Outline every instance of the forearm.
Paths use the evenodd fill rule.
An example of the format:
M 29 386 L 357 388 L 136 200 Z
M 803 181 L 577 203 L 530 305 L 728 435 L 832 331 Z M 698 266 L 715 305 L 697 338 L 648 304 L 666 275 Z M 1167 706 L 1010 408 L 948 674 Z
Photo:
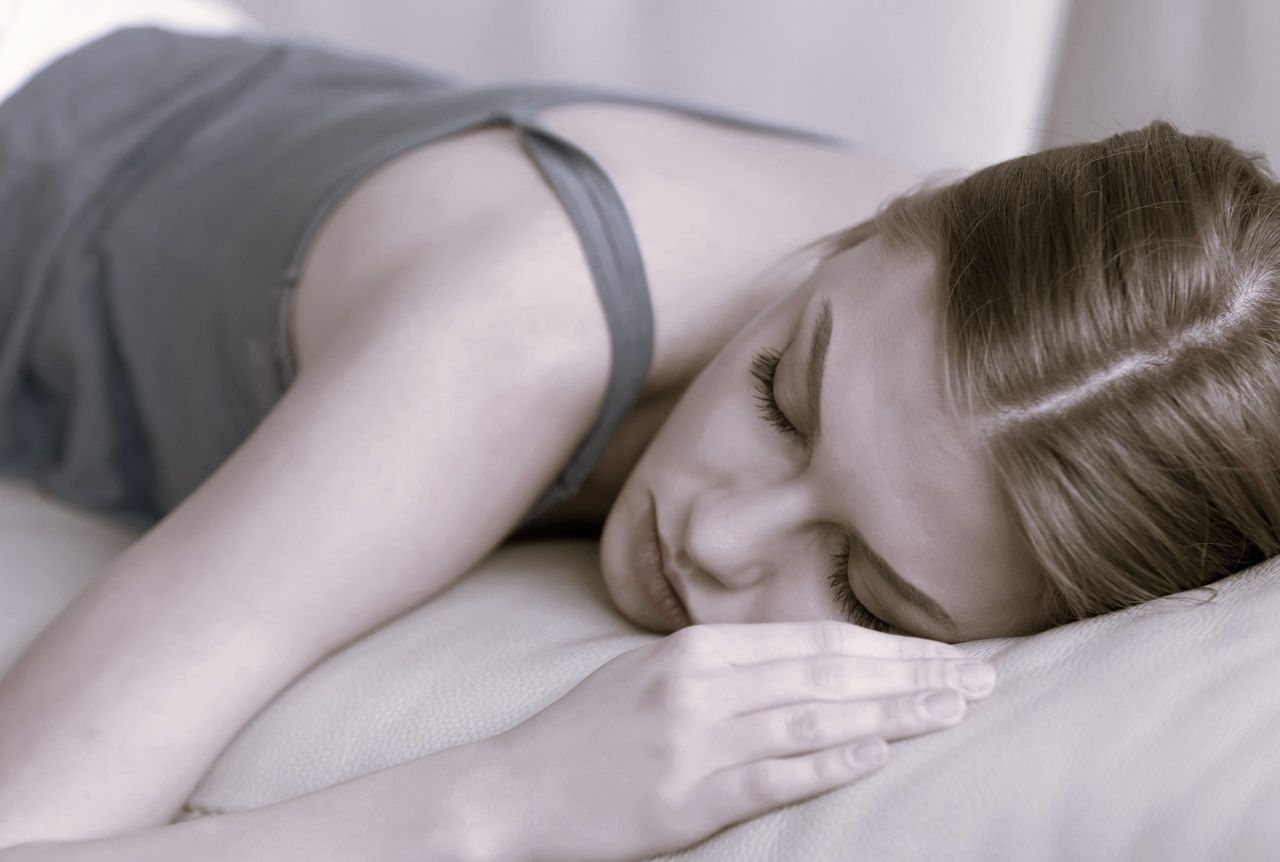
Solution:
M 493 549 L 550 482 L 590 422 L 602 387 L 577 382 L 600 367 L 573 354 L 539 358 L 537 345 L 512 346 L 525 320 L 514 314 L 509 330 L 495 329 L 480 292 L 472 306 L 382 317 L 315 360 L 247 440 L 204 484 L 115 561 L 52 625 L 0 684 L 0 845 L 128 832 L 165 824 L 229 741 L 275 695 L 322 657 L 446 588 Z M 414 393 L 434 392 L 450 410 L 430 410 Z M 413 378 L 420 369 L 439 371 L 437 376 Z M 480 369 L 466 357 L 484 356 Z M 571 344 L 568 333 L 552 340 Z
M 522 802 L 528 795 L 505 774 L 497 751 L 485 741 L 452 748 L 269 806 L 94 840 L 25 844 L 0 851 L 0 862 L 168 862 L 177 858 L 189 862 L 348 862 L 353 859 L 374 859 L 384 862 L 435 860 L 516 860 L 524 858 Z
M 168 826 L 156 827 L 107 838 L 69 842 L 45 842 L 24 844 L 0 850 L 0 862 L 156 862 L 179 859 L 189 862 L 212 862 L 236 858 L 227 854 L 230 838 L 234 829 L 233 816 L 202 819 Z
M 0 845 L 128 832 L 167 823 L 225 744 L 260 705 L 298 673 L 301 659 L 273 646 L 248 628 L 210 630 L 215 621 L 201 615 L 202 593 L 178 586 L 207 572 L 177 552 L 168 558 L 135 550 L 124 554 L 48 628 L 0 682 Z

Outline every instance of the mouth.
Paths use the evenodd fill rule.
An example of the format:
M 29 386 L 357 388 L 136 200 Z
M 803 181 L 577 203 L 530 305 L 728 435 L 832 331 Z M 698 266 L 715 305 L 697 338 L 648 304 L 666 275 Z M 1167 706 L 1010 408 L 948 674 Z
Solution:
M 678 629 L 692 625 L 692 620 L 683 601 L 677 592 L 672 579 L 667 574 L 664 551 L 657 524 L 656 502 L 651 495 L 647 517 L 642 522 L 640 542 L 640 565 L 641 578 L 646 594 L 667 620 Z

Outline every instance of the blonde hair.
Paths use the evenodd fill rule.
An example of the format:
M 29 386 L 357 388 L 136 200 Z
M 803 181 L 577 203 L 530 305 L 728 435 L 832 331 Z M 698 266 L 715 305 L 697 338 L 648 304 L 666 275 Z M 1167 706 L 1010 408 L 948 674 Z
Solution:
M 938 262 L 939 353 L 948 408 L 971 423 L 975 437 L 992 462 L 1022 533 L 1041 569 L 1043 617 L 1048 625 L 1062 624 L 1208 584 L 1280 552 L 1280 192 L 1263 155 L 1238 149 L 1220 136 L 1183 134 L 1168 122 L 1159 121 L 1094 142 L 1053 148 L 988 167 L 942 187 L 922 186 L 887 202 L 871 220 L 807 246 L 834 255 L 878 233 L 895 250 L 926 250 Z

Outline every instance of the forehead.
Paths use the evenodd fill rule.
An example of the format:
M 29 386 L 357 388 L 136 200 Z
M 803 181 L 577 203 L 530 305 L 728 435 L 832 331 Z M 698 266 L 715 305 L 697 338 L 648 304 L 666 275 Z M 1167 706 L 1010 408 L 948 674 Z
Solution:
M 950 413 L 945 404 L 941 362 L 937 352 L 938 293 L 936 261 L 923 251 L 894 251 L 876 237 L 825 261 L 815 274 L 817 282 L 811 303 L 831 300 L 834 323 L 828 359 L 823 424 L 833 429 L 830 446 L 821 453 L 825 475 L 838 477 L 830 491 L 867 539 L 899 572 L 942 604 L 960 625 L 986 623 L 993 617 L 1025 619 L 1036 601 L 1030 560 L 993 467 L 963 418 Z

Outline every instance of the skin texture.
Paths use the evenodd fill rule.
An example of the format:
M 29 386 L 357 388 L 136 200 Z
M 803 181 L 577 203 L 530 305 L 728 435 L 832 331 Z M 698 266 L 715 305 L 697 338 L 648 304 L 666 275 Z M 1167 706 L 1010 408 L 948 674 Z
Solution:
M 637 625 L 663 633 L 680 627 L 649 598 L 635 548 L 644 543 L 651 500 L 655 507 L 666 570 L 693 623 L 769 622 L 849 619 L 828 581 L 847 532 L 854 530 L 910 582 L 934 599 L 955 620 L 955 628 L 942 625 L 899 596 L 854 547 L 848 569 L 855 598 L 893 630 L 949 642 L 1028 633 L 1038 626 L 1032 561 L 989 466 L 962 422 L 944 412 L 939 361 L 932 351 L 936 322 L 933 260 L 923 253 L 891 254 L 878 236 L 822 262 L 801 285 L 769 306 L 731 340 L 689 386 L 628 477 L 605 520 L 600 557 L 608 592 L 623 614 Z M 773 386 L 782 414 L 809 441 L 815 422 L 808 414 L 806 370 L 816 319 L 824 299 L 831 303 L 833 327 L 823 381 L 821 439 L 813 450 L 762 418 L 751 359 L 762 346 L 782 353 Z

